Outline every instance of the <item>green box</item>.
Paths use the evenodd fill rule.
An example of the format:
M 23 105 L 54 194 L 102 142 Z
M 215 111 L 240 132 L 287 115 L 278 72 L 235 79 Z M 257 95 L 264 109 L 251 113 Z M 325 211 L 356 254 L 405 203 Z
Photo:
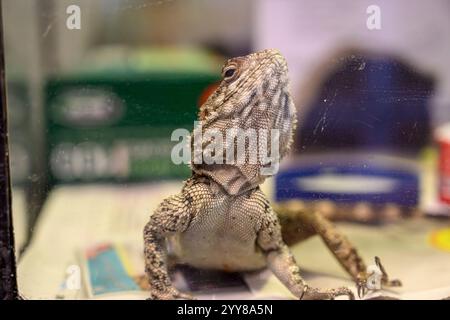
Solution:
M 187 165 L 176 165 L 172 163 L 170 155 L 172 147 L 177 143 L 170 140 L 172 131 L 178 128 L 192 129 L 198 110 L 199 99 L 206 88 L 218 80 L 218 73 L 202 69 L 196 70 L 179 68 L 175 71 L 153 70 L 138 70 L 131 68 L 115 68 L 103 70 L 84 72 L 74 75 L 50 78 L 46 87 L 47 151 L 49 175 L 52 183 L 94 182 L 103 181 L 143 181 L 166 178 L 186 178 L 191 171 Z

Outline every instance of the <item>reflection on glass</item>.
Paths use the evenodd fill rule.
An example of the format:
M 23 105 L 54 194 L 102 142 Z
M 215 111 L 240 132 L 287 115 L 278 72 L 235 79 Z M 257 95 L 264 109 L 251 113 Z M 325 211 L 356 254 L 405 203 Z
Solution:
M 378 267 L 371 257 L 380 256 L 391 277 L 402 279 L 405 285 L 394 292 L 399 298 L 450 296 L 450 275 L 442 272 L 449 264 L 450 135 L 446 125 L 450 120 L 449 11 L 446 1 L 426 2 L 381 1 L 378 9 L 365 2 L 343 6 L 312 1 L 249 1 L 189 0 L 183 1 L 123 0 L 67 1 L 45 0 L 3 1 L 14 225 L 18 258 L 18 281 L 21 294 L 28 298 L 71 299 L 109 297 L 148 298 L 148 285 L 144 275 L 142 231 L 160 201 L 180 191 L 183 181 L 192 174 L 189 166 L 171 161 L 172 148 L 181 141 L 170 137 L 177 128 L 192 130 L 201 106 L 222 82 L 221 66 L 229 58 L 269 48 L 278 48 L 288 60 L 291 90 L 298 113 L 298 125 L 291 154 L 282 163 L 278 174 L 260 186 L 278 211 L 288 245 L 304 239 L 294 232 L 303 226 L 291 216 L 300 211 L 320 214 L 334 222 L 367 259 L 366 265 Z M 269 270 L 248 274 L 199 269 L 184 265 L 171 266 L 170 271 L 175 285 L 182 291 L 189 291 L 199 298 L 293 298 Z M 316 236 L 291 247 L 307 282 L 316 287 L 356 286 L 339 266 Z M 434 289 L 443 289 L 434 296 L 424 293 Z

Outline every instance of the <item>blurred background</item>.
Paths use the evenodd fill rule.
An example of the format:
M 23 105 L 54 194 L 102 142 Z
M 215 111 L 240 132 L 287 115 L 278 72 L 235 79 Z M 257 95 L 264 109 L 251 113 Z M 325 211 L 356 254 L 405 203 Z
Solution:
M 124 240 L 140 243 L 141 231 L 152 210 L 165 197 L 177 191 L 190 172 L 187 166 L 173 164 L 170 159 L 171 148 L 176 143 L 169 138 L 176 127 L 191 130 L 199 107 L 219 82 L 221 66 L 226 59 L 267 48 L 278 48 L 285 56 L 289 65 L 292 93 L 297 107 L 299 124 L 292 154 L 283 164 L 278 175 L 263 186 L 273 203 L 296 200 L 307 209 L 318 209 L 333 220 L 357 223 L 374 227 L 432 216 L 445 231 L 433 235 L 434 245 L 448 254 L 450 247 L 448 224 L 450 196 L 450 56 L 450 0 L 437 0 L 432 2 L 397 0 L 358 1 L 266 0 L 160 0 L 4 0 L 3 8 L 14 218 L 21 290 L 32 297 L 70 297 L 64 283 L 66 266 L 79 265 L 74 252 L 93 243 Z M 72 18 L 79 8 L 79 25 L 74 27 Z

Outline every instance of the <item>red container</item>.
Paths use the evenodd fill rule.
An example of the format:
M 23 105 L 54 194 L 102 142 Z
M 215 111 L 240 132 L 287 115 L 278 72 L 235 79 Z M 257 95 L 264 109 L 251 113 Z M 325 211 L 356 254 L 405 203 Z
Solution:
M 450 123 L 439 128 L 436 132 L 436 139 L 439 146 L 439 196 L 440 200 L 450 205 Z

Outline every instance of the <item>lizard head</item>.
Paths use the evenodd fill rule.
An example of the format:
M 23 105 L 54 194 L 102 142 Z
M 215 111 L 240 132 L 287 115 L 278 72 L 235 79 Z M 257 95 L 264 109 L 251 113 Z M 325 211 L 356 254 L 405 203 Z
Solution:
M 230 193 L 238 193 L 262 183 L 266 177 L 277 172 L 268 170 L 264 175 L 261 169 L 279 161 L 289 151 L 296 122 L 295 107 L 289 91 L 288 70 L 286 60 L 278 50 L 268 49 L 245 56 L 229 59 L 222 68 L 222 81 L 215 91 L 200 108 L 199 117 L 201 128 L 194 129 L 194 135 L 199 133 L 206 134 L 209 138 L 203 137 L 202 149 L 205 150 L 215 140 L 210 137 L 215 135 L 210 132 L 219 132 L 223 138 L 222 147 L 227 151 L 222 154 L 214 154 L 219 158 L 224 158 L 223 163 L 207 164 L 203 163 L 193 164 L 192 169 L 199 173 L 208 175 L 218 182 Z M 227 157 L 229 149 L 239 152 L 237 144 L 239 138 L 243 136 L 246 152 L 242 162 L 231 164 Z M 262 145 L 268 153 L 272 152 L 270 161 L 260 160 Z M 251 161 L 251 154 L 257 154 L 258 161 Z M 230 134 L 234 129 L 235 139 L 228 140 Z M 255 140 L 250 141 L 252 133 L 256 135 Z
M 204 126 L 227 120 L 232 124 L 246 128 L 252 127 L 256 129 L 278 129 L 283 130 L 281 138 L 290 142 L 295 124 L 295 107 L 289 91 L 289 84 L 287 62 L 280 52 L 274 48 L 261 51 L 246 56 L 229 59 L 222 68 L 222 80 L 219 86 L 215 91 L 200 108 L 199 119 L 204 122 Z M 289 144 L 283 144 L 282 149 L 288 150 Z

